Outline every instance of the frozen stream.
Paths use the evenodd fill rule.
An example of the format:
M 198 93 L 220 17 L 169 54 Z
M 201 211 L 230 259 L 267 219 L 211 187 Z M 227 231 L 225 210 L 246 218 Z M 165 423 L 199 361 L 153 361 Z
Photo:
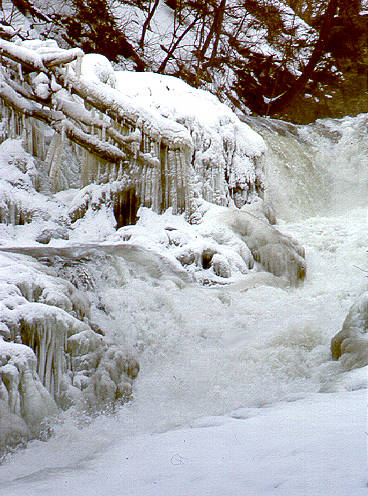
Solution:
M 122 345 L 136 350 L 141 370 L 134 387 L 134 400 L 114 415 L 102 415 L 80 428 L 84 421 L 67 412 L 49 441 L 32 441 L 26 450 L 17 453 L 0 468 L 0 494 L 15 495 L 67 494 L 136 495 L 250 495 L 275 494 L 332 495 L 365 494 L 367 490 L 363 477 L 366 439 L 364 435 L 366 371 L 361 368 L 346 374 L 330 357 L 330 340 L 340 329 L 350 306 L 367 287 L 366 275 L 368 238 L 366 201 L 368 189 L 366 117 L 332 121 L 301 130 L 282 128 L 260 121 L 256 123 L 271 147 L 266 172 L 266 198 L 274 205 L 283 232 L 291 234 L 305 247 L 308 272 L 304 284 L 296 289 L 264 285 L 261 278 L 252 278 L 227 286 L 202 287 L 184 280 L 162 265 L 159 280 L 146 264 L 157 267 L 157 260 L 144 261 L 121 259 L 117 270 L 121 284 L 101 283 L 101 303 L 111 316 L 110 331 Z M 106 317 L 96 308 L 94 317 L 101 321 Z

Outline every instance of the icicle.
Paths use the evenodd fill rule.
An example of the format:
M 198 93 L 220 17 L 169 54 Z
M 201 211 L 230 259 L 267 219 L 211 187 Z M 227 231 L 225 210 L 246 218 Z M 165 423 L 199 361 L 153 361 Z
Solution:
M 108 182 L 110 183 L 114 181 L 115 181 L 116 177 L 116 171 L 115 164 L 111 164 L 110 167 L 108 177 Z
M 13 226 L 15 225 L 15 221 L 16 207 L 14 203 L 11 203 L 10 205 L 9 212 L 10 222 Z
M 149 177 L 150 172 L 150 168 L 146 165 L 144 169 L 143 178 L 144 178 L 142 184 L 143 192 L 144 204 L 149 207 L 150 197 L 150 175 Z
M 100 162 L 98 162 L 97 167 L 97 173 L 96 182 L 99 183 L 100 183 L 101 179 L 101 166 Z
M 145 166 L 139 166 L 138 169 L 136 177 L 138 178 L 136 187 L 137 191 L 137 193 L 140 197 L 142 205 L 145 206 Z
M 47 333 L 43 332 L 41 337 L 40 338 L 40 348 L 39 352 L 38 369 L 38 374 L 42 383 L 44 382 L 45 365 L 46 353 L 46 334 Z
M 60 134 L 56 134 L 53 138 L 54 143 L 52 143 L 53 146 L 50 145 L 47 161 L 50 165 L 49 176 L 56 192 L 63 186 L 60 180 L 63 152 L 63 148 Z M 52 149 L 51 154 L 50 151 L 51 147 Z
M 154 173 L 154 169 L 155 168 L 151 167 L 149 169 L 149 203 L 150 207 L 152 207 L 154 198 L 153 197 L 153 191 Z
M 155 212 L 159 212 L 159 198 L 158 196 L 159 188 L 160 172 L 158 168 L 153 169 L 153 194 L 152 192 L 153 197 L 153 201 L 152 208 Z
M 63 120 L 61 124 L 61 143 L 64 144 L 65 140 L 65 120 Z
M 182 182 L 182 171 L 181 154 L 181 150 L 177 148 L 176 153 L 176 199 L 177 213 L 181 213 L 182 211 L 182 193 L 183 189 Z
M 117 164 L 117 168 L 116 177 L 119 182 L 122 178 L 122 164 L 120 160 Z
M 181 149 L 176 150 L 177 158 L 177 172 L 178 194 L 178 211 L 182 212 L 183 211 L 185 207 L 184 186 L 183 170 L 182 153 Z
M 13 109 L 11 109 L 10 114 L 10 137 L 13 139 L 17 138 L 16 137 L 16 126 L 15 117 L 15 113 Z
M 76 75 L 77 79 L 79 79 L 81 75 L 82 56 L 83 55 L 78 55 L 76 61 Z
M 22 128 L 23 142 L 25 143 L 27 142 L 27 138 L 26 121 L 27 121 L 26 116 L 23 112 L 22 114 Z
M 168 152 L 168 166 L 167 170 L 168 170 L 167 174 L 168 192 L 168 199 L 167 208 L 172 205 L 173 195 L 174 197 L 175 191 L 175 187 L 174 183 L 175 177 L 175 153 L 171 148 Z
M 185 215 L 187 219 L 188 219 L 192 212 L 191 211 L 192 206 L 191 203 L 192 196 L 191 195 L 189 168 L 188 164 L 190 163 L 191 158 L 189 149 L 185 149 L 187 150 L 181 152 L 183 155 L 183 163 L 182 167 L 184 192 L 185 204 Z
M 45 373 L 45 387 L 49 390 L 47 391 L 51 392 L 51 381 L 53 356 L 55 347 L 55 345 L 52 334 L 52 327 L 50 330 L 50 328 L 46 323 L 46 328 L 45 330 L 47 334 L 47 339 L 48 343 L 46 356 Z
M 49 350 L 52 338 L 52 334 L 53 333 L 49 332 L 49 328 L 46 321 L 41 333 L 45 334 L 45 341 L 44 358 L 43 365 L 42 363 L 43 369 L 43 383 L 46 388 L 47 388 L 48 381 L 47 370 L 47 366 L 48 350 Z
M 38 149 L 35 155 L 43 160 L 44 160 L 45 156 L 46 156 L 45 139 L 44 133 L 42 129 L 39 128 L 38 137 Z
M 22 66 L 19 62 L 18 67 L 18 74 L 21 82 L 24 82 L 24 78 L 22 68 Z
M 59 144 L 59 134 L 55 133 L 52 138 L 49 146 L 45 160 L 48 166 L 48 172 L 50 175 L 50 170 L 52 165 L 53 157 L 55 153 L 56 149 Z

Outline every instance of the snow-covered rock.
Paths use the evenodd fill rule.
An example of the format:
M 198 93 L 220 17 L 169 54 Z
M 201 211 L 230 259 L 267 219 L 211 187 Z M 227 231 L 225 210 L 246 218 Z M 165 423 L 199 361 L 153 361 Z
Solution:
M 129 400 L 131 393 L 132 383 L 139 371 L 139 364 L 130 354 L 113 344 L 90 318 L 90 303 L 86 294 L 58 275 L 58 271 L 31 260 L 23 255 L 0 254 L 0 424 L 1 428 L 0 449 L 39 435 L 43 420 L 58 413 L 58 407 L 67 408 L 73 405 L 91 411 L 102 409 Z
M 222 244 L 234 244 L 233 238 L 238 237 L 245 245 L 240 253 L 247 262 L 248 268 L 252 268 L 254 261 L 259 263 L 263 269 L 279 277 L 284 276 L 291 284 L 296 285 L 305 278 L 306 272 L 305 252 L 298 242 L 290 237 L 283 234 L 270 222 L 268 210 L 264 208 L 262 201 L 248 206 L 244 206 L 241 210 L 222 207 L 210 207 L 202 219 L 202 232 L 207 235 L 212 234 Z M 249 251 L 251 256 L 244 254 L 245 246 Z M 229 230 L 233 233 L 229 237 Z M 226 240 L 226 227 L 228 231 Z
M 58 410 L 55 402 L 50 394 L 41 382 L 36 372 L 37 360 L 33 352 L 27 345 L 10 342 L 5 342 L 0 336 L 0 453 L 4 448 L 16 445 L 40 434 L 44 425 L 42 421 L 51 416 L 56 415 Z
M 368 292 L 364 292 L 352 306 L 343 324 L 341 331 L 334 336 L 331 342 L 331 350 L 333 359 L 340 361 L 346 370 L 350 370 L 368 365 Z

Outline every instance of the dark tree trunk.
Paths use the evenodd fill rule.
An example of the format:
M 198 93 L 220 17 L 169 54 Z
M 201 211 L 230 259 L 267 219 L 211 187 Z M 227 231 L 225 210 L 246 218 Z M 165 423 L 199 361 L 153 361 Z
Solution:
M 325 13 L 322 26 L 320 32 L 319 37 L 309 60 L 302 73 L 293 85 L 289 89 L 268 105 L 265 113 L 268 115 L 272 115 L 279 114 L 292 104 L 295 99 L 303 90 L 306 84 L 313 74 L 314 70 L 325 50 L 329 37 L 330 31 L 334 23 L 334 17 L 337 11 L 339 0 L 330 0 Z

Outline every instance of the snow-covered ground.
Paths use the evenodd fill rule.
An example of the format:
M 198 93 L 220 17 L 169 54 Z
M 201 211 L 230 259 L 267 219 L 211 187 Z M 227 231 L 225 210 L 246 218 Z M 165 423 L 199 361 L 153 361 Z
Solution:
M 313 395 L 304 400 L 280 404 L 264 409 L 241 408 L 226 416 L 208 417 L 192 422 L 190 426 L 157 434 L 139 434 L 121 439 L 118 420 L 102 419 L 78 433 L 65 429 L 62 437 L 48 441 L 48 447 L 38 441 L 14 460 L 13 464 L 0 468 L 2 489 L 8 496 L 52 494 L 56 496 L 87 494 L 91 496 L 107 495 L 158 496 L 217 496 L 262 495 L 305 496 L 329 495 L 340 496 L 362 496 L 367 494 L 366 451 L 366 390 L 340 394 Z

